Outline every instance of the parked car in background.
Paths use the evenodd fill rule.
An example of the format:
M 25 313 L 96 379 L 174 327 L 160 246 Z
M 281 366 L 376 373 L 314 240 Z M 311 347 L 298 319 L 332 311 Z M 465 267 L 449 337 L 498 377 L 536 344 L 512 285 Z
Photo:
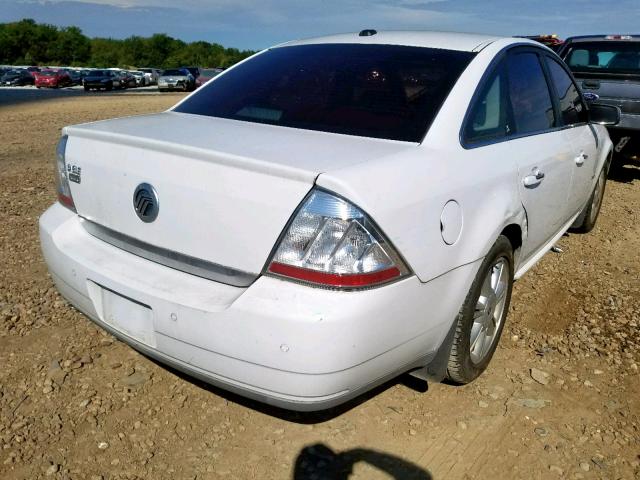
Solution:
M 152 68 L 139 68 L 138 70 L 144 73 L 145 77 L 147 80 L 146 84 L 148 85 L 152 85 L 157 84 L 158 77 L 160 76 L 162 72 L 160 69 Z
M 158 79 L 158 87 L 159 91 L 179 90 L 186 91 L 191 91 L 195 89 L 195 77 L 186 69 L 169 69 L 164 71 Z
M 559 38 L 557 34 L 544 34 L 546 35 L 523 36 L 520 38 L 527 38 L 538 42 L 548 47 L 557 52 L 562 45 L 563 44 L 563 40 Z
M 61 70 L 45 69 L 35 74 L 35 87 L 40 88 L 44 87 L 51 88 L 59 88 L 71 86 L 73 83 L 71 78 L 67 71 L 60 69 Z
M 130 74 L 134 76 L 135 82 L 135 86 L 138 87 L 143 87 L 147 85 L 147 83 L 146 78 L 144 73 L 140 71 L 129 71 Z
M 0 85 L 9 86 L 17 86 L 34 85 L 34 79 L 30 72 L 25 69 L 12 69 L 5 72 L 0 79 Z
M 110 70 L 94 70 L 83 79 L 84 90 L 88 91 L 93 89 L 110 91 L 114 89 L 122 88 L 122 83 L 120 75 L 116 71 Z
M 82 84 L 82 80 L 83 78 L 80 72 L 80 71 L 73 69 L 64 69 L 67 73 L 71 79 L 72 85 L 80 85 Z
M 41 69 L 40 67 L 36 66 L 31 66 L 26 68 L 26 70 L 30 72 L 30 73 L 35 79 L 35 73 L 39 72 Z
M 121 85 L 122 88 L 134 88 L 137 86 L 135 77 L 131 72 L 124 70 L 118 70 L 117 72 L 120 77 Z
M 192 76 L 197 79 L 200 75 L 201 74 L 200 71 L 199 67 L 193 66 L 184 66 L 179 68 L 184 69 L 185 69 L 190 72 Z
M 568 68 L 555 53 L 531 40 L 438 32 L 382 32 L 370 31 L 292 42 L 270 49 L 235 66 L 167 112 L 65 127 L 56 153 L 58 201 L 39 218 L 43 255 L 61 295 L 103 328 L 148 355 L 209 382 L 259 400 L 297 410 L 316 410 L 336 405 L 402 373 L 463 384 L 475 380 L 488 366 L 506 321 L 513 282 L 531 268 L 570 227 L 585 233 L 594 227 L 602 203 L 612 147 L 605 125 L 618 121 L 618 107 L 585 104 Z M 185 70 L 168 71 L 159 85 L 188 78 Z
M 577 78 L 585 95 L 590 101 L 619 107 L 622 113 L 620 123 L 608 129 L 617 153 L 637 153 L 640 148 L 640 35 L 595 35 L 568 38 L 559 53 Z
M 196 81 L 196 87 L 202 86 L 225 70 L 221 68 L 206 68 L 200 70 L 200 74 Z

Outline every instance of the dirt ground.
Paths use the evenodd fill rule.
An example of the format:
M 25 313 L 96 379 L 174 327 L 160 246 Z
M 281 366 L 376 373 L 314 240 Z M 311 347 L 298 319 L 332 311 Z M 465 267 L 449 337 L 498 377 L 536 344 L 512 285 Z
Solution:
M 0 106 L 0 402 L 0 479 L 288 479 L 358 478 L 509 479 L 583 478 L 640 479 L 640 167 L 620 167 L 609 181 L 599 224 L 591 234 L 565 236 L 559 243 L 562 253 L 550 253 L 515 286 L 509 321 L 488 372 L 465 388 L 431 383 L 425 392 L 421 383 L 403 377 L 340 409 L 319 414 L 297 414 L 269 408 L 200 383 L 157 364 L 101 331 L 57 295 L 41 257 L 37 233 L 37 218 L 54 200 L 53 155 L 63 125 L 166 109 L 181 97 L 173 94 L 158 96 L 106 96 L 76 97 Z

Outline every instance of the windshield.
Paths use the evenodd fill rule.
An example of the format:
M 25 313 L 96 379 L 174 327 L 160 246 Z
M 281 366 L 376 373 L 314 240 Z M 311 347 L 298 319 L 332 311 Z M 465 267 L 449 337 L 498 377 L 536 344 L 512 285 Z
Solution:
M 186 72 L 181 70 L 173 69 L 171 70 L 166 70 L 163 72 L 163 76 L 185 76 L 186 74 Z
M 566 61 L 570 68 L 576 72 L 593 73 L 601 72 L 615 74 L 640 74 L 640 42 L 601 41 L 603 42 L 582 42 L 573 44 L 566 57 Z
M 89 73 L 88 76 L 97 76 L 95 77 L 102 76 L 110 76 L 110 72 L 101 70 L 96 70 Z
M 420 142 L 452 87 L 475 54 L 468 52 L 390 45 L 334 44 L 321 44 L 273 48 L 235 67 L 176 107 L 174 111 L 312 130 L 413 142 Z

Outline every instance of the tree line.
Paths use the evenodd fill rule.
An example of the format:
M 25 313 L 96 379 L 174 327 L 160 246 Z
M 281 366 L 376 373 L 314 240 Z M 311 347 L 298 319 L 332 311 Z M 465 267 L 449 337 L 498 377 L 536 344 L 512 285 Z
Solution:
M 47 24 L 40 24 L 31 19 L 24 19 L 18 22 L 0 23 L 0 64 L 15 65 L 51 65 L 130 68 L 139 67 L 173 68 L 188 65 L 211 67 L 228 67 L 254 53 L 253 51 L 226 48 L 221 45 L 204 41 L 185 42 L 162 33 L 155 34 L 150 37 L 132 36 L 125 39 L 101 38 L 90 38 L 84 35 L 79 27 L 58 27 Z

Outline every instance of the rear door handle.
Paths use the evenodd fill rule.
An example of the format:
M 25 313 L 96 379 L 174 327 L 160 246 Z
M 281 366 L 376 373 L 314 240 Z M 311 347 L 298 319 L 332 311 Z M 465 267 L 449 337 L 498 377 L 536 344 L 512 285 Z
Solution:
M 584 164 L 585 160 L 589 159 L 588 158 L 588 155 L 584 153 L 581 153 L 580 155 L 575 158 L 575 161 L 576 165 L 580 166 Z
M 535 167 L 532 171 L 530 175 L 523 177 L 523 183 L 525 187 L 533 187 L 539 185 L 542 181 L 544 179 L 545 175 L 539 168 Z

